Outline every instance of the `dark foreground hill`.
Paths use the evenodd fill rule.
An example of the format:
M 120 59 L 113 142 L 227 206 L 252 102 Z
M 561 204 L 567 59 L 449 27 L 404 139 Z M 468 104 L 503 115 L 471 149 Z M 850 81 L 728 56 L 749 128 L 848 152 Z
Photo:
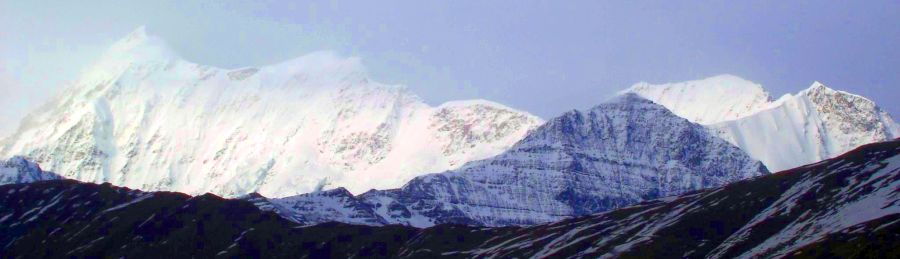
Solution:
M 690 258 L 773 257 L 857 257 L 900 258 L 900 139 L 864 146 L 839 157 L 814 164 L 721 187 L 647 202 L 605 213 L 532 227 L 478 228 L 455 225 L 443 225 L 422 229 L 400 226 L 374 227 L 329 223 L 308 227 L 301 227 L 270 212 L 263 212 L 248 201 L 223 199 L 213 195 L 192 197 L 177 193 L 148 193 L 111 186 L 61 180 L 0 186 L 0 257 L 154 257 L 287 257 L 291 258 L 398 257 L 602 257 L 686 257 Z

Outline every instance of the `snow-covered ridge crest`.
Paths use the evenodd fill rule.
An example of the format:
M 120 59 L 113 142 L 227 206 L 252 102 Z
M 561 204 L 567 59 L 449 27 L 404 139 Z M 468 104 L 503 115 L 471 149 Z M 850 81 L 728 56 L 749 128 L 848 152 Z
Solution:
M 20 130 L 0 143 L 0 158 L 20 155 L 68 178 L 90 182 L 103 182 L 150 191 L 162 190 L 198 194 L 209 192 L 230 197 L 257 192 L 273 198 L 310 192 L 322 183 L 343 187 L 357 193 L 374 188 L 395 188 L 418 175 L 452 169 L 467 162 L 496 155 L 515 143 L 543 121 L 533 115 L 488 101 L 458 102 L 432 107 L 402 86 L 382 84 L 371 80 L 358 58 L 343 58 L 332 52 L 317 52 L 268 66 L 225 69 L 193 63 L 180 58 L 164 41 L 139 28 L 115 44 L 65 92 L 23 120 Z
M 177 55 L 169 46 L 167 42 L 160 38 L 147 33 L 145 26 L 140 26 L 129 34 L 112 45 L 105 54 L 106 56 L 119 55 L 130 55 L 133 57 L 150 58 L 155 57 L 159 58 L 176 57 Z
M 655 84 L 644 82 L 637 83 L 619 94 L 634 93 L 667 107 L 674 113 L 679 116 L 700 124 L 709 124 L 741 118 L 767 108 L 772 99 L 768 92 L 760 85 L 736 76 L 726 74 L 698 80 L 677 83 Z
M 740 147 L 754 158 L 760 160 L 772 171 L 783 170 L 833 157 L 864 144 L 889 140 L 900 136 L 898 124 L 883 110 L 870 100 L 858 95 L 830 88 L 819 82 L 814 82 L 810 87 L 795 94 L 787 94 L 775 100 L 759 85 L 735 76 L 724 75 L 687 82 L 656 85 L 640 83 L 622 92 L 638 94 L 664 106 L 680 116 L 707 126 L 715 134 Z
M 709 125 L 712 132 L 742 148 L 752 156 L 762 161 L 773 170 L 783 170 L 833 157 L 865 144 L 890 140 L 900 136 L 900 131 L 890 115 L 870 100 L 858 95 L 832 89 L 816 81 L 808 88 L 792 95 L 788 94 L 773 102 L 770 108 L 740 119 Z

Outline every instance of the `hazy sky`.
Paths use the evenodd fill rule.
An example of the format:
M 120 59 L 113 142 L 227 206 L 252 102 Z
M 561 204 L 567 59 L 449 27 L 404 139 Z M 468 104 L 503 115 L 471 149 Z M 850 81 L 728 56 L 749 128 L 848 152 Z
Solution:
M 334 50 L 344 56 L 360 56 L 375 80 L 386 83 L 404 84 L 432 104 L 458 99 L 482 98 L 495 101 L 548 118 L 572 108 L 587 108 L 640 80 L 656 83 L 683 81 L 729 73 L 760 83 L 774 95 L 800 91 L 816 79 L 833 88 L 857 93 L 875 100 L 898 118 L 900 94 L 900 1 L 779 1 L 702 1 L 616 1 L 621 3 L 558 1 L 314 1 L 272 1 L 253 3 L 225 1 L 147 1 L 128 3 L 124 1 L 71 1 L 67 3 L 0 0 L 0 135 L 10 132 L 25 113 L 73 79 L 112 42 L 144 24 L 149 32 L 166 39 L 181 56 L 193 62 L 229 68 L 270 64 L 318 50 Z

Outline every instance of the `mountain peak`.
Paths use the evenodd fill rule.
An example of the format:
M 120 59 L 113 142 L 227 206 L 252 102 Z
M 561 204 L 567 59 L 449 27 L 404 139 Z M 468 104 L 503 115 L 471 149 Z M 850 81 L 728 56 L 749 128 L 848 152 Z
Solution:
M 750 82 L 750 81 L 741 77 L 731 74 L 719 74 L 721 75 L 712 76 L 705 79 L 706 80 L 724 80 L 737 81 L 741 81 Z
M 28 160 L 22 156 L 13 156 L 6 160 L 0 159 L 0 185 L 7 184 L 22 183 L 26 183 L 38 181 L 63 179 L 60 176 L 54 173 L 42 170 L 38 164 Z
M 620 95 L 618 95 L 610 99 L 606 102 L 600 105 L 619 104 L 625 105 L 632 104 L 651 104 L 656 105 L 654 102 L 636 93 L 631 92 L 627 92 Z
M 147 38 L 148 37 L 145 25 L 141 25 L 133 30 L 133 31 L 126 36 L 125 39 L 134 40 L 143 40 Z
M 224 196 L 238 196 L 255 191 L 270 197 L 282 197 L 320 189 L 325 183 L 359 192 L 375 188 L 393 188 L 418 175 L 455 168 L 467 162 L 499 154 L 541 123 L 539 119 L 520 111 L 473 105 L 476 101 L 451 108 L 430 106 L 404 87 L 380 83 L 367 78 L 365 68 L 358 58 L 341 56 L 333 52 L 315 52 L 272 65 L 227 69 L 195 63 L 177 57 L 163 40 L 151 34 L 152 28 L 139 27 L 113 45 L 110 50 L 81 75 L 66 93 L 25 119 L 28 124 L 0 145 L 0 157 L 26 153 L 50 170 L 77 180 L 113 183 L 138 189 L 176 191 L 193 194 L 209 192 Z M 166 173 L 157 171 L 144 160 L 169 169 Z M 76 158 L 56 152 L 86 154 Z M 204 175 L 190 173 L 192 168 L 203 171 Z
M 835 90 L 829 87 L 818 81 L 814 81 L 806 90 L 806 91 L 813 92 L 822 92 L 820 91 L 829 92 L 834 92 Z
M 313 193 L 312 194 L 321 196 L 336 197 L 353 197 L 352 193 L 350 191 L 343 187 L 338 187 L 336 188 Z
M 757 92 L 762 92 L 768 94 L 761 85 L 735 75 L 729 74 L 721 74 L 705 78 L 683 82 L 656 84 L 652 84 L 646 81 L 638 82 L 622 92 L 636 92 L 640 93 L 642 89 L 655 88 L 693 88 L 697 87 L 708 88 L 719 88 Z
M 163 39 L 147 32 L 146 26 L 140 26 L 119 40 L 110 47 L 106 54 L 107 58 L 120 59 L 127 56 L 129 60 L 153 58 L 174 58 L 178 56 L 175 53 Z
M 854 99 L 869 103 L 873 104 L 874 106 L 874 102 L 863 96 L 858 95 L 851 93 L 831 88 L 822 83 L 818 81 L 814 81 L 808 88 L 801 91 L 796 96 L 806 95 L 812 97 L 816 97 L 813 99 L 820 99 L 826 96 L 841 96 L 839 97 Z
M 619 94 L 633 93 L 663 106 L 680 116 L 694 122 L 706 125 L 736 119 L 754 113 L 767 107 L 772 98 L 760 85 L 734 75 L 724 74 L 702 79 L 676 83 L 652 84 L 645 82 L 640 82 L 621 92 Z

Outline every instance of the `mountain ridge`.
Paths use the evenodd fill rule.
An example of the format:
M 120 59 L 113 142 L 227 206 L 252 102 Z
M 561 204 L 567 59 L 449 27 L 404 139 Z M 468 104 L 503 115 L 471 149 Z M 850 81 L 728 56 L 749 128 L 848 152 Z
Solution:
M 331 52 L 318 52 L 269 66 L 228 70 L 191 63 L 180 58 L 160 39 L 138 29 L 114 45 L 70 88 L 24 119 L 19 131 L 0 142 L 0 157 L 21 155 L 67 178 L 96 182 L 108 182 L 141 189 L 179 191 L 195 194 L 213 192 L 230 198 L 257 191 L 270 196 L 288 196 L 312 191 L 321 184 L 339 185 L 358 192 L 370 189 L 395 187 L 417 175 L 451 169 L 471 160 L 489 157 L 502 151 L 542 122 L 539 117 L 485 100 L 446 103 L 438 106 L 430 106 L 401 86 L 387 85 L 371 81 L 358 58 L 341 58 Z
M 725 74 L 706 78 L 681 82 L 660 84 L 653 84 L 646 82 L 639 82 L 624 90 L 620 91 L 619 95 L 627 93 L 634 93 L 664 106 L 671 110 L 679 116 L 700 124 L 711 124 L 740 118 L 757 112 L 766 109 L 774 99 L 770 95 L 762 86 L 740 77 L 728 74 Z
M 786 94 L 777 99 L 772 99 L 760 85 L 732 75 L 724 75 L 693 81 L 655 85 L 646 83 L 640 83 L 620 93 L 633 92 L 663 105 L 677 114 L 708 127 L 712 133 L 740 147 L 753 157 L 761 161 L 773 171 L 783 170 L 833 157 L 864 144 L 890 140 L 900 136 L 900 127 L 889 114 L 865 97 L 847 92 L 833 89 L 817 81 L 805 89 L 793 94 Z
M 508 150 L 494 157 L 470 162 L 455 170 L 416 177 L 398 189 L 374 190 L 355 196 L 349 193 L 325 199 L 315 195 L 305 195 L 255 201 L 259 205 L 305 224 L 322 223 L 309 218 L 325 219 L 316 214 L 321 210 L 335 211 L 328 220 L 362 224 L 377 224 L 383 222 L 423 227 L 444 223 L 451 223 L 492 226 L 538 224 L 612 209 L 648 199 L 716 186 L 769 173 L 764 166 L 727 142 L 709 134 L 705 128 L 676 116 L 662 106 L 633 94 L 616 98 L 585 111 L 572 111 L 551 120 L 533 131 Z M 362 218 L 349 215 L 374 215 Z
M 183 255 L 187 252 L 197 256 L 280 257 L 393 257 L 404 258 L 441 257 L 460 258 L 483 257 L 621 257 L 743 258 L 788 256 L 797 258 L 852 257 L 894 258 L 899 254 L 897 232 L 900 228 L 900 197 L 895 190 L 900 184 L 900 138 L 890 141 L 864 145 L 838 157 L 786 171 L 737 182 L 725 186 L 651 200 L 612 211 L 533 226 L 489 228 L 447 224 L 422 229 L 395 225 L 381 226 L 350 225 L 333 222 L 304 227 L 258 208 L 248 201 L 223 199 L 211 194 L 192 197 L 184 194 L 164 192 L 147 193 L 106 184 L 80 183 L 73 180 L 58 180 L 0 186 L 0 228 L 0 243 L 5 244 L 4 255 L 43 257 L 139 257 L 151 253 L 156 256 Z M 876 205 L 880 203 L 886 206 L 867 206 L 873 213 L 832 224 L 836 217 L 860 204 Z

